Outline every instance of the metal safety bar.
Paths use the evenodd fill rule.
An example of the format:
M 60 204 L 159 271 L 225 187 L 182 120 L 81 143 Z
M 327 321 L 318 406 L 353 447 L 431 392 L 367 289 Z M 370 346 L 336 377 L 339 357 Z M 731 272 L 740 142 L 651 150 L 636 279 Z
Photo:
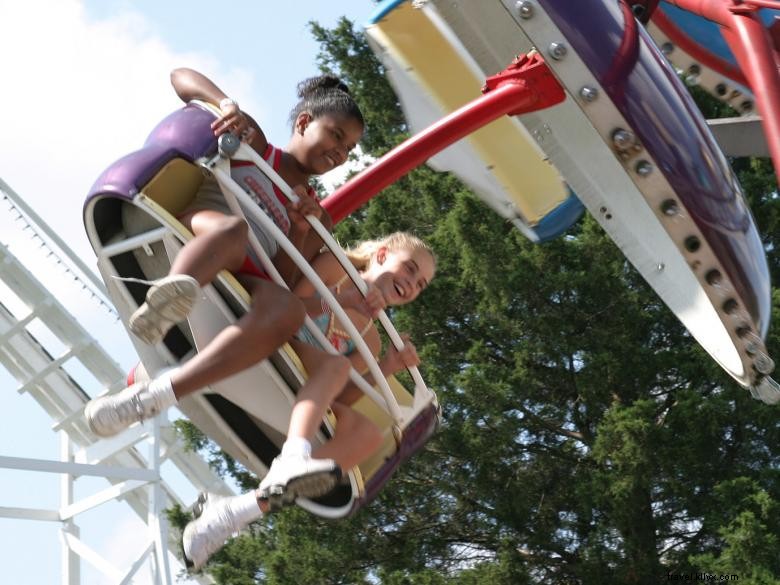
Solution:
M 317 218 L 311 215 L 305 217 L 312 227 L 322 239 L 325 244 L 337 259 L 361 293 L 365 296 L 368 288 L 365 282 L 339 245 Z M 250 158 L 280 189 L 287 198 L 294 202 L 298 202 L 298 197 L 294 192 L 270 165 L 252 149 L 247 146 L 242 153 L 247 151 Z M 384 311 L 380 311 L 378 318 L 396 349 L 401 350 L 404 344 L 396 329 Z M 413 366 L 408 369 L 415 383 L 416 388 L 424 391 L 429 391 L 417 368 Z
M 273 221 L 260 209 L 255 209 L 255 203 L 233 180 L 228 169 L 220 168 L 220 162 L 226 167 L 229 163 L 229 159 L 225 158 L 210 168 L 220 186 L 233 213 L 242 218 L 247 213 L 274 237 L 287 254 L 298 266 L 317 291 L 327 302 L 355 342 L 355 347 L 363 358 L 381 391 L 381 396 L 369 385 L 361 375 L 351 368 L 350 379 L 381 407 L 385 407 L 388 413 L 400 427 L 405 422 L 405 418 L 385 377 L 366 343 L 332 293 L 305 259 Z M 263 263 L 265 269 L 277 284 L 286 288 L 286 284 L 263 249 L 254 233 L 249 229 L 250 245 Z M 328 353 L 339 354 L 307 315 L 306 324 Z M 242 144 L 239 149 L 242 155 L 252 151 L 249 146 Z M 306 219 L 313 220 L 324 229 L 317 219 L 310 216 Z M 284 181 L 276 175 L 279 182 L 289 189 Z M 238 203 L 243 203 L 248 209 L 242 209 Z

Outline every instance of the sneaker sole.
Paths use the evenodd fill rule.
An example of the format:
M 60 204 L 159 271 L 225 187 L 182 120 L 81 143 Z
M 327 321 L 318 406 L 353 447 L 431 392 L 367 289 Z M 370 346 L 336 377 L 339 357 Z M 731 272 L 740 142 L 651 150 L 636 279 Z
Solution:
M 342 475 L 341 469 L 337 467 L 333 471 L 318 472 L 294 478 L 285 485 L 271 485 L 259 493 L 260 497 L 267 500 L 270 508 L 275 511 L 293 503 L 298 497 L 310 499 L 319 497 L 326 494 L 336 487 Z
M 184 538 L 187 526 L 182 533 L 182 536 L 179 543 L 179 546 L 182 558 L 184 561 L 185 567 L 188 573 L 191 573 L 196 571 L 194 562 L 187 556 L 184 545 Z
M 182 279 L 163 283 L 150 288 L 144 303 L 133 314 L 129 319 L 128 326 L 131 332 L 147 344 L 155 344 L 161 341 L 170 328 L 187 317 L 194 307 L 200 287 L 195 281 Z

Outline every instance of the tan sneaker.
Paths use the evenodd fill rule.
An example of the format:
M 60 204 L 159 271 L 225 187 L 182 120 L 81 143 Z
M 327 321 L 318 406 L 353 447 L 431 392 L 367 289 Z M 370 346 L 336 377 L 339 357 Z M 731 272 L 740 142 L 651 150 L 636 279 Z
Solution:
M 168 331 L 176 324 L 184 320 L 192 310 L 200 293 L 200 286 L 197 280 L 191 276 L 183 274 L 178 274 L 165 277 L 154 282 L 147 292 L 145 301 L 133 314 L 130 318 L 128 324 L 130 331 L 147 344 L 155 344 L 160 342 Z
M 159 411 L 153 406 L 153 401 L 148 398 L 144 401 L 142 393 L 147 392 L 148 380 L 134 384 L 115 394 L 100 397 L 92 400 L 86 405 L 84 413 L 90 430 L 96 435 L 102 437 L 109 437 L 117 434 L 134 423 L 156 416 Z

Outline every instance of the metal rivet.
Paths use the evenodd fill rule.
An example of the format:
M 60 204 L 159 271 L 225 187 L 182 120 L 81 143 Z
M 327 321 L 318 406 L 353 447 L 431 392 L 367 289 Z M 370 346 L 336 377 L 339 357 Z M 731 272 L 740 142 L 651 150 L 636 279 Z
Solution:
M 621 150 L 625 150 L 631 147 L 634 143 L 636 139 L 634 134 L 627 130 L 621 128 L 617 128 L 612 134 L 612 139 L 614 144 L 617 148 Z
M 698 251 L 701 245 L 700 238 L 699 240 L 698 236 L 693 235 L 686 238 L 684 242 L 684 245 L 687 250 L 692 253 Z
M 727 85 L 723 83 L 720 83 L 716 85 L 715 90 L 718 96 L 725 96 L 728 91 L 728 89 Z
M 722 308 L 725 313 L 730 315 L 734 314 L 738 310 L 739 306 L 738 302 L 734 299 L 730 298 L 723 303 Z M 745 328 L 739 328 L 737 331 L 737 335 L 741 337 L 745 334 L 740 332 Z
M 742 102 L 741 107 L 743 111 L 747 112 L 752 111 L 753 107 L 753 102 L 749 100 L 746 100 Z
M 656 269 L 658 272 L 662 272 L 665 268 L 665 264 L 663 263 L 659 263 L 656 265 Z
M 663 54 L 668 56 L 668 55 L 672 53 L 674 49 L 674 45 L 670 42 L 666 42 L 661 45 L 661 50 Z
M 664 215 L 669 216 L 674 216 L 678 214 L 680 210 L 677 202 L 673 199 L 668 199 L 663 201 L 661 205 L 661 210 Z
M 232 157 L 237 151 L 240 146 L 240 141 L 238 137 L 228 131 L 220 136 L 218 142 L 218 150 L 221 157 L 226 158 Z
M 719 286 L 723 283 L 723 278 L 721 273 L 718 269 L 713 269 L 708 271 L 705 277 L 707 283 L 713 286 Z
M 533 17 L 534 12 L 534 8 L 531 2 L 525 1 L 521 1 L 516 3 L 516 9 L 519 15 L 523 19 L 529 19 Z
M 688 69 L 688 74 L 694 76 L 698 76 L 701 72 L 701 67 L 697 64 L 692 64 Z
M 650 162 L 645 160 L 641 160 L 635 165 L 635 170 L 638 175 L 642 177 L 646 177 L 651 174 L 653 170 L 653 166 Z
M 579 92 L 582 99 L 587 102 L 591 102 L 595 101 L 598 97 L 598 89 L 588 86 L 583 86 Z
M 560 60 L 564 58 L 567 54 L 568 50 L 565 44 L 558 42 L 552 42 L 549 47 L 549 53 L 552 58 L 556 60 Z

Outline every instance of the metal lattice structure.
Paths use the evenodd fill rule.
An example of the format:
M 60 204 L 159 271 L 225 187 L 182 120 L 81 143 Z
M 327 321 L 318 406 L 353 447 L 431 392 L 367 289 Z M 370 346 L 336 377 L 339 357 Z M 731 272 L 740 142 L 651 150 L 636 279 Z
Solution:
M 156 584 L 172 584 L 168 549 L 179 551 L 168 530 L 164 510 L 175 503 L 184 504 L 174 488 L 161 476 L 161 464 L 169 461 L 196 489 L 228 494 L 232 491 L 198 454 L 186 450 L 164 415 L 109 440 L 100 439 L 91 434 L 83 418 L 83 408 L 91 397 L 65 368 L 74 365 L 89 372 L 101 387 L 91 393 L 124 387 L 125 375 L 118 365 L 69 311 L 19 261 L 4 244 L 0 246 L 0 279 L 27 309 L 27 314 L 15 314 L 0 301 L 0 363 L 18 382 L 17 393 L 30 395 L 53 421 L 52 430 L 60 436 L 60 460 L 46 460 L 0 455 L 0 468 L 58 474 L 61 478 L 58 508 L 25 508 L 0 506 L 0 518 L 60 523 L 62 585 L 76 585 L 82 583 L 81 560 L 86 561 L 116 583 L 132 583 L 139 570 L 150 562 Z M 80 537 L 79 515 L 111 501 L 125 501 L 150 529 L 132 538 L 148 539 L 141 555 L 129 567 L 117 568 Z M 0 181 L 0 189 L 15 211 L 43 242 L 42 233 L 61 250 L 57 257 L 71 275 L 84 268 L 70 251 L 4 182 Z M 74 499 L 74 483 L 82 476 L 106 478 L 109 486 L 87 497 Z M 35 326 L 45 328 L 57 338 L 57 348 L 66 348 L 57 356 L 47 344 L 35 335 Z M 94 277 L 86 273 L 82 283 L 88 296 L 100 299 L 102 295 L 86 282 Z M 200 583 L 212 583 L 207 576 L 193 578 Z

